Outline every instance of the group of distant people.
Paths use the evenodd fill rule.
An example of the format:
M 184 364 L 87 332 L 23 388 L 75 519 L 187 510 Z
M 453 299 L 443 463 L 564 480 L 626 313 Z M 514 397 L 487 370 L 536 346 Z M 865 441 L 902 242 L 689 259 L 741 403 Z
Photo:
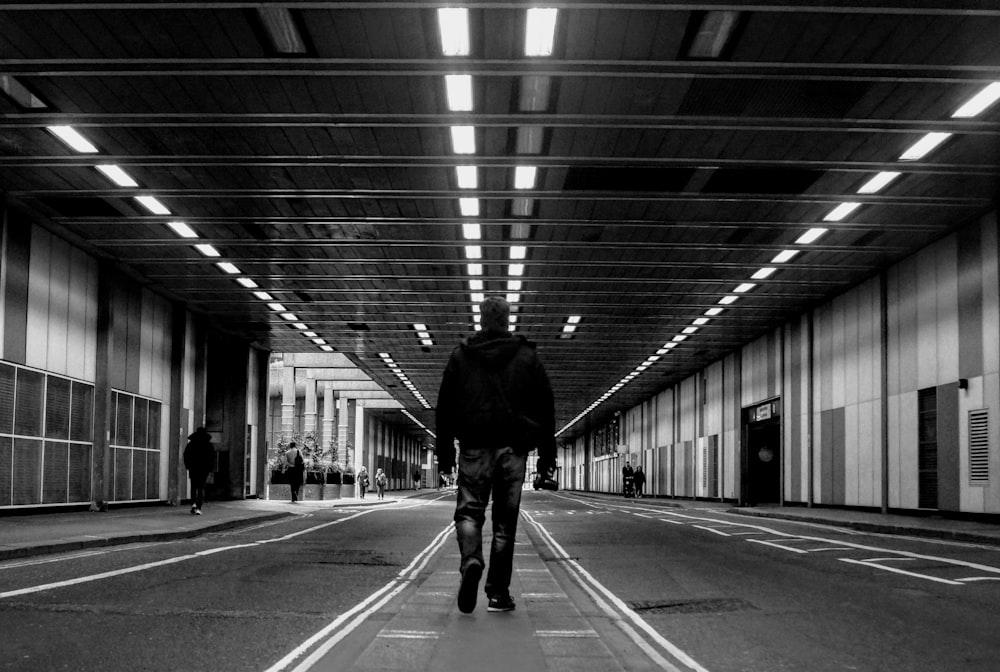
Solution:
M 623 485 L 623 494 L 626 498 L 633 497 L 642 497 L 646 481 L 646 477 L 641 465 L 637 465 L 634 469 L 629 462 L 626 462 L 622 469 Z

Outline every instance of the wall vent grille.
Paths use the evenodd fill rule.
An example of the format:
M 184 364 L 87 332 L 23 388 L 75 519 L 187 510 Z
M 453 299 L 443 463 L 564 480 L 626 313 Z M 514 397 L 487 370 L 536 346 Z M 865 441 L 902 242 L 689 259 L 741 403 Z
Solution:
M 989 418 L 988 409 L 969 410 L 969 464 L 970 484 L 975 485 L 987 485 L 989 481 Z

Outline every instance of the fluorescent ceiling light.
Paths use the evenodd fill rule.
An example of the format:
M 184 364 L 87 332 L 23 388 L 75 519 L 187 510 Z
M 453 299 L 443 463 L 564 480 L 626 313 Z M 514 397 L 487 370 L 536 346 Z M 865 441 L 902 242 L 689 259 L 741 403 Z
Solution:
M 380 352 L 382 353 L 378 353 L 378 356 L 383 359 L 391 359 L 391 355 L 389 353 L 385 352 Z
M 554 8 L 529 8 L 527 12 L 525 51 L 525 56 L 547 56 L 551 55 L 553 48 L 555 28 L 558 11 Z
M 527 246 L 515 245 L 510 247 L 510 259 L 515 260 L 522 260 L 526 258 Z
M 295 329 L 302 330 L 306 330 L 309 328 L 306 324 L 302 323 L 298 322 L 300 323 L 295 323 L 292 325 Z
M 476 150 L 474 126 L 454 126 L 450 127 L 454 153 L 459 154 L 475 154 Z
M 111 164 L 97 165 L 96 169 L 102 173 L 116 185 L 122 187 L 137 187 L 138 183 L 119 166 Z
M 824 221 L 841 221 L 859 207 L 860 207 L 861 203 L 853 202 L 846 202 L 839 205 L 831 211 L 824 217 Z
M 151 213 L 157 215 L 167 215 L 171 214 L 169 210 L 153 196 L 138 196 L 134 198 Z
M 512 304 L 520 301 L 520 293 L 507 293 L 506 298 L 507 302 Z
M 184 222 L 176 221 L 174 222 L 167 222 L 167 226 L 172 229 L 175 233 L 184 238 L 197 238 L 199 235 Z
M 307 54 L 307 49 L 290 10 L 283 7 L 274 7 L 270 8 L 258 7 L 257 13 L 275 51 L 282 54 Z
M 507 290 L 514 292 L 521 291 L 523 283 L 523 281 L 519 280 L 507 280 Z
M 683 334 L 690 335 L 695 333 L 698 331 L 698 327 L 692 326 L 688 326 L 690 327 L 685 327 L 682 331 Z
M 777 264 L 784 263 L 790 260 L 796 256 L 800 252 L 797 250 L 784 250 L 776 255 L 771 261 L 771 263 L 775 263 Z
M 858 189 L 858 193 L 867 194 L 876 193 L 885 187 L 901 175 L 901 173 L 896 171 L 884 171 L 878 173 Z
M 295 314 L 288 312 L 284 312 L 286 313 L 281 313 L 281 317 L 285 320 L 295 322 L 299 319 Z
M 469 281 L 470 289 L 472 291 L 483 291 L 484 287 L 483 281 L 478 279 L 474 279 Z
M 439 8 L 437 12 L 439 29 L 443 56 L 465 56 L 470 54 L 470 44 L 468 22 L 468 10 L 464 8 Z
M 724 312 L 724 309 L 715 307 L 716 308 L 711 308 L 707 310 L 704 314 L 707 316 L 716 316 Z
M 524 264 L 509 264 L 509 276 L 522 276 L 524 272 Z
M 648 365 L 644 364 L 643 364 L 636 367 L 635 371 L 640 372 L 641 372 L 645 371 L 648 367 Z
M 311 331 L 306 331 L 302 332 L 303 337 L 311 338 L 318 337 L 318 333 Z
M 472 79 L 471 75 L 459 74 L 457 75 L 446 75 L 445 78 L 448 106 L 451 111 L 473 111 L 472 86 Z
M 207 257 L 218 257 L 222 255 L 211 245 L 209 244 L 197 244 L 193 247 L 203 255 Z
M 255 297 L 263 301 L 273 301 L 273 296 L 266 292 L 262 291 L 258 291 L 253 293 Z
M 286 312 L 286 307 L 279 303 L 269 303 L 268 306 L 270 310 L 277 312 Z
M 418 331 L 417 334 L 418 338 L 425 339 L 430 338 L 430 333 L 426 331 Z
M 823 228 L 812 228 L 807 231 L 798 238 L 795 242 L 797 244 L 809 244 L 815 241 L 827 232 L 827 229 Z
M 467 264 L 467 271 L 469 275 L 474 276 L 481 276 L 483 273 L 483 265 L 480 263 Z
M 513 325 L 514 323 L 515 325 L 518 320 L 518 316 L 513 314 L 512 313 L 509 317 L 509 324 Z
M 578 324 L 581 322 L 582 316 L 578 315 L 572 315 L 568 316 L 567 321 L 570 324 Z
M 518 217 L 530 217 L 533 212 L 533 207 L 534 199 L 530 198 L 514 198 L 511 203 L 511 211 L 513 216 Z
M 952 118 L 969 118 L 977 116 L 986 109 L 996 102 L 1000 97 L 1000 82 L 993 82 L 980 91 L 959 108 L 956 112 L 952 114 Z
M 522 126 L 517 128 L 515 147 L 515 153 L 523 155 L 532 155 L 541 153 L 544 139 L 544 127 L 538 126 Z
M 456 172 L 458 187 L 462 189 L 476 189 L 478 186 L 477 167 L 472 165 L 461 165 L 456 167 Z
M 314 338 L 313 337 L 312 342 L 318 345 L 325 345 L 326 343 L 325 339 L 319 338 Z
M 467 259 L 482 259 L 482 248 L 477 245 L 475 246 L 465 246 L 464 251 Z
M 720 57 L 737 24 L 739 12 L 733 11 L 707 11 L 704 16 L 688 51 L 688 57 L 698 59 L 715 59 Z
M 754 283 L 742 283 L 736 287 L 733 291 L 735 293 L 744 293 L 752 289 L 757 285 Z
M 334 350 L 333 346 L 327 345 L 323 345 L 319 347 L 322 351 L 329 352 L 333 352 Z
M 778 270 L 774 267 L 764 267 L 755 272 L 750 278 L 757 280 L 766 279 Z
M 433 346 L 434 344 L 433 340 L 428 339 L 424 339 L 420 341 L 423 346 Z
M 415 323 L 414 322 L 413 327 L 416 331 L 426 331 L 427 329 L 426 325 L 422 323 Z
M 485 293 L 472 293 L 471 298 L 473 304 L 477 304 L 474 309 L 478 309 L 478 304 L 482 303 L 485 299 Z
M 72 149 L 80 153 L 98 153 L 98 149 L 78 132 L 70 126 L 50 126 L 46 128 Z
M 515 173 L 514 185 L 516 189 L 534 189 L 537 173 L 537 167 L 533 166 L 516 166 Z
M 683 341 L 687 339 L 687 335 L 682 334 L 678 334 L 673 337 L 673 341 L 678 343 Z
M 480 207 L 479 200 L 475 198 L 460 198 L 459 200 L 460 212 L 462 216 L 479 216 L 480 212 Z
M 663 349 L 672 349 L 676 347 L 678 343 L 672 342 L 668 342 L 663 345 Z
M 951 133 L 939 132 L 928 133 L 906 150 L 899 158 L 901 160 L 917 160 L 923 158 L 939 145 L 951 136 Z
M 468 240 L 478 240 L 482 238 L 481 226 L 477 223 L 463 223 L 463 237 Z
M 718 303 L 722 305 L 729 305 L 733 303 L 739 299 L 739 297 L 734 295 L 727 295 L 719 300 Z
M 521 77 L 519 91 L 519 112 L 545 112 L 549 107 L 551 84 L 551 77 L 547 75 L 527 75 Z
M 701 317 L 694 320 L 693 320 L 692 324 L 697 325 L 703 325 L 707 324 L 710 320 L 705 317 Z
M 220 262 L 216 264 L 219 268 L 228 274 L 236 275 L 241 273 L 240 269 L 230 262 Z
M 663 355 L 668 354 L 669 350 L 664 348 L 661 348 L 656 351 L 657 356 L 658 355 Z
M 246 277 L 241 277 L 236 279 L 239 284 L 245 288 L 249 289 L 253 289 L 258 287 L 257 283 L 253 279 Z
M 49 105 L 37 97 L 14 77 L 9 75 L 0 75 L 0 89 L 21 107 L 29 110 L 48 109 Z

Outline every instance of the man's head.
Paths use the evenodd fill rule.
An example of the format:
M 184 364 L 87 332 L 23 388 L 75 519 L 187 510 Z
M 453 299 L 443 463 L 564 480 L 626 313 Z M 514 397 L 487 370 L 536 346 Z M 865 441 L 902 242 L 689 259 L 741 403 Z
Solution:
M 487 332 L 507 332 L 509 324 L 510 305 L 504 298 L 497 296 L 489 296 L 480 305 L 481 323 L 482 329 Z

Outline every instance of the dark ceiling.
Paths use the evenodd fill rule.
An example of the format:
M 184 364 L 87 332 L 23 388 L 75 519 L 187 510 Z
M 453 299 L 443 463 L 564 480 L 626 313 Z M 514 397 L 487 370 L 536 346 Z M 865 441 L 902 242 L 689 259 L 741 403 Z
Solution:
M 1000 4 L 984 0 L 704 2 L 552 2 L 535 5 L 558 9 L 551 56 L 524 54 L 528 3 L 520 2 L 8 2 L 0 6 L 0 186 L 13 206 L 30 211 L 56 232 L 143 277 L 151 286 L 273 352 L 320 352 L 305 330 L 351 358 L 431 429 L 433 416 L 379 357 L 387 352 L 431 408 L 452 346 L 473 330 L 473 280 L 482 280 L 484 293 L 516 293 L 517 331 L 538 343 L 557 395 L 558 428 L 567 425 L 659 350 L 668 351 L 592 411 L 593 423 L 639 402 L 995 206 L 1000 158 L 1000 104 L 974 116 L 953 116 L 967 100 L 1000 78 Z M 438 16 L 439 7 L 467 7 L 468 55 L 444 55 Z M 445 75 L 471 75 L 472 110 L 450 109 Z M 70 125 L 94 145 L 95 153 L 74 152 L 45 128 Z M 930 132 L 953 134 L 923 158 L 902 160 L 903 152 Z M 451 127 L 473 126 L 475 152 L 457 154 Z M 711 308 L 724 308 L 671 350 L 662 347 Z M 138 183 L 116 186 L 94 166 L 116 164 Z M 295 316 L 288 320 L 237 282 L 242 277 Z M 881 172 L 901 173 L 877 193 L 858 191 Z M 154 195 L 171 214 L 154 215 L 133 198 Z M 458 165 L 477 167 L 475 188 L 457 183 Z M 534 184 L 515 186 L 517 166 L 537 168 Z M 509 290 L 510 263 L 524 264 L 520 290 Z M 839 221 L 823 221 L 842 203 L 861 204 Z M 199 239 L 184 239 L 164 224 L 184 221 Z M 462 215 L 459 198 L 477 199 L 480 213 Z M 208 259 L 191 245 L 210 244 L 222 256 Z M 810 244 L 799 238 L 813 227 L 828 230 Z M 425 325 L 433 345 L 422 345 L 414 325 Z M 479 223 L 480 240 L 463 237 L 469 223 Z M 580 316 L 575 334 L 563 332 L 570 316 Z M 762 280 L 750 277 L 767 266 L 778 270 Z M 466 259 L 470 245 L 478 245 L 482 259 Z M 239 275 L 220 270 L 218 260 L 234 264 Z M 578 435 L 585 423 L 577 421 L 562 436 Z M 482 275 L 471 277 L 468 263 L 482 263 Z

